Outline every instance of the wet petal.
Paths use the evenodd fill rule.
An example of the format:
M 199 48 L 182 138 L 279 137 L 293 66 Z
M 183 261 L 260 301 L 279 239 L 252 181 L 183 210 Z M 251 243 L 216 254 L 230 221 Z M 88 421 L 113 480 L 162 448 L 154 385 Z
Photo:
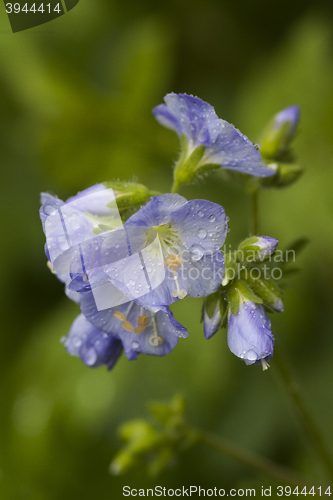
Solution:
M 173 225 L 178 233 L 183 245 L 192 253 L 197 253 L 202 251 L 202 255 L 214 252 L 222 247 L 226 237 L 228 229 L 228 220 L 225 214 L 224 208 L 215 203 L 206 200 L 196 199 L 188 202 L 176 211 L 172 220 Z
M 108 335 L 95 327 L 81 314 L 75 319 L 68 335 L 63 342 L 68 352 L 72 355 L 79 357 L 88 367 L 96 367 L 105 364 L 109 370 L 113 368 L 122 352 L 123 348 L 121 341 L 112 335 Z
M 213 163 L 221 165 L 223 168 L 240 172 L 256 176 L 263 177 L 274 175 L 275 171 L 262 162 L 260 152 L 256 149 L 251 141 L 235 127 L 224 120 L 220 120 L 220 132 L 217 139 L 213 145 L 207 149 L 202 161 L 206 163 Z
M 210 319 L 206 311 L 206 309 L 204 306 L 204 330 L 205 338 L 208 339 L 212 337 L 219 329 L 221 324 L 222 317 L 221 316 L 220 307 L 220 303 L 218 302 L 217 301 L 215 309 L 211 318 Z
M 269 360 L 273 356 L 274 344 L 274 339 L 271 330 L 271 324 L 269 319 L 266 314 L 264 309 L 261 305 L 248 301 L 241 305 L 236 315 L 230 314 L 228 330 L 228 344 L 231 351 L 237 356 L 243 359 L 247 365 L 252 364 L 259 364 L 261 359 Z
M 201 144 L 207 146 L 211 146 L 215 141 L 219 132 L 219 120 L 215 112 L 213 107 L 206 102 L 198 98 L 191 95 L 170 93 L 164 98 L 166 105 L 161 105 L 155 108 L 153 111 L 157 120 L 163 125 L 173 129 L 180 135 L 183 133 L 194 146 Z

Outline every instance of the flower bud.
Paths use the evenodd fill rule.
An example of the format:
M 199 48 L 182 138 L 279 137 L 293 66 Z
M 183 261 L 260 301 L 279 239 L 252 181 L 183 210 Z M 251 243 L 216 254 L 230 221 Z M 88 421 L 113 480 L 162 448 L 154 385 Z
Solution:
M 280 159 L 288 153 L 289 147 L 297 129 L 300 113 L 300 109 L 297 105 L 292 105 L 277 113 L 262 134 L 260 141 L 261 148 L 260 151 L 262 156 L 267 159 Z
M 266 236 L 253 236 L 243 241 L 239 246 L 237 254 L 238 259 L 243 261 L 252 262 L 263 260 L 271 255 L 275 250 L 278 243 L 278 240 L 274 238 Z
M 263 186 L 268 187 L 275 187 L 279 188 L 288 186 L 295 182 L 301 175 L 303 173 L 303 169 L 299 165 L 284 163 L 272 163 L 268 165 L 277 173 L 273 176 L 261 179 L 260 178 L 260 182 Z
M 151 193 L 146 186 L 141 184 L 111 181 L 107 181 L 103 183 L 107 188 L 111 188 L 113 190 L 115 197 L 115 201 L 112 201 L 108 206 L 111 208 L 118 208 L 119 212 L 130 208 L 136 205 L 140 205 L 146 203 L 152 195 L 158 193 Z
M 220 292 L 219 291 L 213 294 L 212 294 L 206 298 L 204 304 L 203 309 L 204 333 L 207 340 L 214 335 L 218 330 L 224 326 L 227 318 L 227 305 Z

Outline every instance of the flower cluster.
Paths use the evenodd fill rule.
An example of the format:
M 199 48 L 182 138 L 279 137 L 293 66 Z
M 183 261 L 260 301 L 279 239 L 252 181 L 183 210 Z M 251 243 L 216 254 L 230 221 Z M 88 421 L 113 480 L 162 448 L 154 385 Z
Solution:
M 240 258 L 230 259 L 225 263 L 221 249 L 228 231 L 228 219 L 222 206 L 207 200 L 197 199 L 188 201 L 175 192 L 183 184 L 191 181 L 203 172 L 220 167 L 243 174 L 264 178 L 275 176 L 275 170 L 265 164 L 257 147 L 231 124 L 218 118 L 212 106 L 198 98 L 184 94 L 167 94 L 165 102 L 152 111 L 160 123 L 176 131 L 182 142 L 182 151 L 174 172 L 173 193 L 157 195 L 141 184 L 112 182 L 97 184 L 79 193 L 65 202 L 48 193 L 42 193 L 40 214 L 46 239 L 45 250 L 49 267 L 65 285 L 66 294 L 80 306 L 81 313 L 76 319 L 63 343 L 70 354 L 80 357 L 87 366 L 94 367 L 105 365 L 111 370 L 123 351 L 130 361 L 142 354 L 164 356 L 172 351 L 179 339 L 189 336 L 187 331 L 174 317 L 168 306 L 187 297 L 205 297 L 203 318 L 205 335 L 207 339 L 228 322 L 228 342 L 230 350 L 248 364 L 262 364 L 264 369 L 273 354 L 274 340 L 266 309 L 281 311 L 283 307 L 277 288 L 269 280 L 249 283 L 246 278 L 230 278 L 230 271 Z M 277 239 L 266 237 L 252 237 L 244 241 L 237 250 L 248 258 L 241 261 L 242 269 L 250 265 L 248 255 L 251 250 L 255 260 L 264 259 L 275 250 Z
M 93 186 L 64 202 L 49 194 L 42 194 L 42 204 L 40 212 L 46 238 L 46 254 L 51 268 L 66 285 L 66 294 L 80 305 L 82 313 L 74 322 L 69 334 L 64 343 L 69 353 L 78 356 L 89 366 L 105 365 L 111 369 L 123 350 L 130 361 L 141 353 L 160 356 L 170 353 L 180 337 L 188 337 L 187 331 L 173 316 L 168 305 L 187 296 L 203 297 L 215 292 L 220 285 L 224 272 L 224 258 L 219 249 L 223 245 L 227 231 L 227 219 L 223 207 L 206 200 L 188 200 L 176 194 L 168 194 L 154 197 L 123 224 L 112 207 L 112 191 L 102 184 Z

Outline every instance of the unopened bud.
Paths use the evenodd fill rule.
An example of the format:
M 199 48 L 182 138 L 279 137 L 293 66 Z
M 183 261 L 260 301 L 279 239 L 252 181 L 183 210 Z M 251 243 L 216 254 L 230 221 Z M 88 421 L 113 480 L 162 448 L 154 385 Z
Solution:
M 261 149 L 260 151 L 263 158 L 270 159 L 280 159 L 285 156 L 289 149 L 290 144 L 296 132 L 300 114 L 300 109 L 297 105 L 292 105 L 277 113 L 262 134 L 260 141 Z
M 259 260 L 263 260 L 271 255 L 275 250 L 278 243 L 278 240 L 274 238 L 266 236 L 253 236 L 243 241 L 239 246 L 237 254 L 238 259 L 249 262 L 254 262 Z

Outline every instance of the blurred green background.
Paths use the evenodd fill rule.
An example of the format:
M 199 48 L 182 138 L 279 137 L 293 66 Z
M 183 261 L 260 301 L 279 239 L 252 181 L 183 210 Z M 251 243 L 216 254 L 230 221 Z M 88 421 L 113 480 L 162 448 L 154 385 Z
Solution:
M 157 479 L 148 478 L 142 468 L 124 477 L 112 477 L 108 472 L 108 465 L 120 446 L 115 429 L 123 421 L 144 416 L 148 400 L 169 400 L 176 392 L 185 394 L 192 422 L 323 482 L 325 477 L 319 462 L 302 435 L 278 379 L 274 365 L 264 374 L 259 367 L 248 367 L 229 352 L 224 330 L 207 342 L 199 325 L 201 300 L 186 299 L 172 308 L 177 318 L 191 333 L 187 340 L 181 339 L 172 354 L 164 358 L 144 357 L 130 363 L 123 356 L 113 371 L 90 369 L 65 353 L 60 341 L 79 312 L 77 306 L 64 297 L 63 287 L 47 269 L 44 251 L 44 237 L 38 215 L 40 190 L 52 190 L 64 199 L 96 182 L 116 178 L 140 181 L 155 190 L 166 191 L 171 185 L 171 166 L 178 154 L 177 135 L 156 123 L 150 111 L 168 91 L 192 93 L 213 104 L 219 116 L 233 123 L 253 141 L 273 114 L 292 103 L 302 107 L 300 131 L 294 145 L 300 163 L 307 171 L 298 183 L 282 191 L 267 190 L 261 197 L 261 232 L 279 239 L 281 248 L 302 235 L 312 241 L 299 260 L 303 272 L 293 278 L 285 292 L 285 313 L 272 318 L 274 332 L 292 367 L 307 402 L 331 451 L 333 447 L 332 357 L 333 203 L 333 28 L 332 3 L 322 0 L 251 2 L 245 0 L 169 1 L 157 5 L 154 1 L 82 0 L 65 16 L 34 29 L 12 34 L 3 3 L 0 9 L 1 194 L 0 269 L 1 286 L 0 499 L 65 500 L 75 498 L 121 499 L 123 484 L 137 489 L 159 485 L 174 488 L 194 484 L 203 487 L 241 488 L 274 484 L 271 480 L 209 450 L 198 447 L 182 456 L 176 466 Z M 236 243 L 249 232 L 249 199 L 239 185 L 226 184 L 218 173 L 180 191 L 187 198 L 208 198 L 223 205 L 231 221 L 227 244 Z

